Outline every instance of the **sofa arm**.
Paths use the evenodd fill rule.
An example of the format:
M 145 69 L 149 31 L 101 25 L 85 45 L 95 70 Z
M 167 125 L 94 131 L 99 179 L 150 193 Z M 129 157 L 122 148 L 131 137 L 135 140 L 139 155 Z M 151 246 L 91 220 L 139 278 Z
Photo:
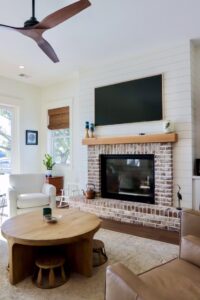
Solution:
M 181 242 L 180 258 L 198 266 L 199 268 L 200 266 L 200 238 L 195 236 L 189 235 L 188 236 L 182 237 Z
M 7 191 L 8 207 L 8 211 L 9 217 L 12 217 L 17 215 L 17 192 L 13 187 L 9 186 Z
M 44 183 L 42 189 L 42 193 L 43 193 L 49 196 L 56 196 L 56 187 L 54 185 L 46 183 Z
M 105 300 L 120 300 L 124 299 L 129 300 L 160 300 L 160 297 L 153 292 L 155 291 L 150 290 L 146 284 L 137 276 L 122 264 L 121 263 L 117 263 L 115 264 L 107 267 L 106 274 L 106 291 Z
M 182 212 L 181 221 L 181 237 L 188 235 L 191 235 L 195 236 L 200 237 L 200 213 L 199 211 L 191 210 L 187 210 Z
M 42 192 L 47 195 L 48 195 L 49 199 L 50 199 L 50 203 L 49 203 L 52 208 L 54 208 L 56 205 L 56 187 L 54 185 L 46 183 L 44 183 L 42 188 Z

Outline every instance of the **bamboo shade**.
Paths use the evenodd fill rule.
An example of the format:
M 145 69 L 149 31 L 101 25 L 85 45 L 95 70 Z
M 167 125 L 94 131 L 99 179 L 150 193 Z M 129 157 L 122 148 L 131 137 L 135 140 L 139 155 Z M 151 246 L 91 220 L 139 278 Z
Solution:
M 48 110 L 49 122 L 48 129 L 54 130 L 56 129 L 60 129 L 69 128 L 69 122 L 70 124 L 69 115 L 69 107 L 60 107 L 62 108 L 50 109 Z

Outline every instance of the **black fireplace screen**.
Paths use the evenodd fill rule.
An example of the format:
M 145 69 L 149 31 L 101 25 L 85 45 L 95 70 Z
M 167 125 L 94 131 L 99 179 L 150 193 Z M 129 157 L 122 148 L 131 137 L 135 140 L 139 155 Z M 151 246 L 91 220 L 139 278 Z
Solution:
M 131 154 L 129 155 L 100 155 L 101 167 L 101 196 L 104 198 L 109 198 L 140 202 L 149 203 L 154 204 L 154 189 L 155 185 L 154 180 L 154 155 L 149 154 L 145 155 L 135 155 Z

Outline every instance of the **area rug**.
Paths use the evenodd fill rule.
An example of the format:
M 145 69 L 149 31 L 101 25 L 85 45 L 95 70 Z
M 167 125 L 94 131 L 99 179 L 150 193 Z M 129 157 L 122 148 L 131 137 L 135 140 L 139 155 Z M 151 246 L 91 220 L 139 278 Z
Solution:
M 117 262 L 121 262 L 131 269 L 134 273 L 138 274 L 178 256 L 178 246 L 170 244 L 120 233 L 102 229 L 101 228 L 94 238 L 101 239 L 105 244 L 106 251 L 108 256 L 108 262 L 101 266 L 94 268 L 94 274 L 90 279 L 77 274 L 71 274 L 70 279 L 68 282 L 58 288 L 45 290 L 37 288 L 32 282 L 30 277 L 21 282 L 15 286 L 10 285 L 8 281 L 8 275 L 6 270 L 7 262 L 7 244 L 5 240 L 0 240 L 0 300 L 62 300 L 104 300 L 105 276 L 106 266 Z

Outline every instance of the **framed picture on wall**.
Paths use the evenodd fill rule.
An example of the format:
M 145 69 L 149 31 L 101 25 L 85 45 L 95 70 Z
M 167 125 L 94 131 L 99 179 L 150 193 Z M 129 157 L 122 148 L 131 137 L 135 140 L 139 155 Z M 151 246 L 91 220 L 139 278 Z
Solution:
M 38 145 L 38 131 L 28 130 L 26 130 L 26 145 Z

